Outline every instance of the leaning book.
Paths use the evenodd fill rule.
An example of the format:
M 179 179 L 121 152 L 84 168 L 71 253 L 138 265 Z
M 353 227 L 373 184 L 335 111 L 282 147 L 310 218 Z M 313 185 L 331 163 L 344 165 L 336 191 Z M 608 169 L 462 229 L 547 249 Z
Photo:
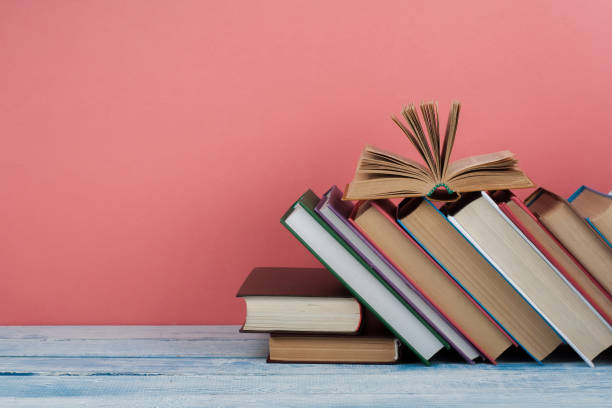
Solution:
M 384 282 L 374 272 L 315 212 L 315 208 L 319 201 L 319 197 L 308 189 L 288 210 L 281 219 L 281 223 L 328 269 L 333 273 L 360 302 L 379 318 L 395 336 L 399 339 L 426 364 L 439 351 L 449 345 L 423 320 Z

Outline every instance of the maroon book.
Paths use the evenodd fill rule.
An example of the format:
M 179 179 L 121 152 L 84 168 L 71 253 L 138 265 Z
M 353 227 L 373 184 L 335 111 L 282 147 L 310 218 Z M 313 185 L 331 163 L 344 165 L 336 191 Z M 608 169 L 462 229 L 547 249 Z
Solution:
M 260 267 L 253 269 L 239 290 L 236 296 L 244 299 L 247 307 L 246 319 L 241 331 L 246 332 L 291 333 L 320 333 L 355 334 L 359 332 L 363 318 L 363 307 L 328 270 L 321 268 Z

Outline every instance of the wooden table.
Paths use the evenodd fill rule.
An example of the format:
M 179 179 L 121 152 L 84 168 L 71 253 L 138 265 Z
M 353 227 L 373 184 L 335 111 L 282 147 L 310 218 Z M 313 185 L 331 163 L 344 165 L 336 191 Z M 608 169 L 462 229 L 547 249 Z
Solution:
M 294 407 L 327 406 L 368 407 L 372 406 L 517 407 L 521 406 L 540 407 L 572 406 L 584 408 L 612 406 L 612 363 L 608 358 L 591 369 L 571 355 L 542 366 L 524 359 L 502 363 L 497 366 L 486 364 L 471 365 L 436 361 L 430 368 L 417 363 L 397 365 L 320 365 L 266 364 L 267 342 L 265 335 L 238 334 L 236 326 L 34 326 L 30 327 L 0 327 L 0 407 L 57 407 L 92 406 L 113 407 L 290 406 Z

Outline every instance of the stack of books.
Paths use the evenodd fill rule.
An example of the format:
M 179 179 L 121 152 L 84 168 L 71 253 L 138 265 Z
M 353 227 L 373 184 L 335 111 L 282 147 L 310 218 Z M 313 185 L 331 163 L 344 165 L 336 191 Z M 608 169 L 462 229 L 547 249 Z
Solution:
M 242 331 L 270 332 L 270 362 L 330 362 L 393 363 L 409 352 L 426 364 L 444 349 L 454 349 L 468 364 L 483 359 L 495 364 L 501 353 L 518 346 L 539 363 L 565 342 L 589 365 L 612 344 L 612 197 L 582 186 L 568 201 L 540 187 L 523 202 L 508 189 L 534 186 L 516 166 L 517 162 L 509 152 L 478 156 L 448 164 L 459 111 L 458 104 L 452 107 L 442 148 L 437 129 L 437 107 L 425 103 L 422 110 L 430 137 L 428 143 L 412 105 L 403 112 L 411 130 L 395 120 L 421 153 L 428 167 L 369 146 L 363 152 L 355 178 L 344 193 L 334 185 L 320 198 L 309 189 L 285 213 L 280 221 L 327 269 L 255 268 L 237 294 L 246 300 L 247 316 Z M 398 204 L 392 198 L 404 198 Z

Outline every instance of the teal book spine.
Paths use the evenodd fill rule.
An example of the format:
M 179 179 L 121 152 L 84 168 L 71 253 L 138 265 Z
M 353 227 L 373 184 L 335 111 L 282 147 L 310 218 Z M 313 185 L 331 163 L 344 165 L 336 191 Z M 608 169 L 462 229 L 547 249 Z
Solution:
M 604 197 L 610 198 L 610 195 L 607 195 L 588 187 L 584 185 L 579 188 L 568 198 L 568 202 L 571 203 L 577 198 L 581 195 L 584 190 L 587 190 Z M 609 239 L 602 233 L 592 221 L 589 217 L 584 218 L 590 226 L 603 240 L 606 244 L 612 248 L 612 244 L 611 241 L 612 237 Z
M 421 243 L 418 239 L 399 218 L 396 218 L 397 223 L 407 232 L 422 249 L 426 251 L 437 264 L 462 288 L 495 322 L 503 331 L 506 336 L 508 336 L 513 343 L 520 346 L 525 352 L 537 362 L 541 364 L 541 361 L 531 354 L 502 324 L 493 314 L 489 312 L 479 300 L 463 285 L 461 281 L 457 279 L 449 269 L 431 253 L 427 247 Z M 481 256 L 482 254 L 464 235 L 461 231 L 456 228 L 456 226 L 449 222 L 445 215 L 432 203 L 429 200 L 425 199 L 426 203 L 433 207 L 440 217 L 441 217 L 447 222 L 460 234 L 462 238 L 466 240 L 475 251 Z M 486 257 L 483 258 L 494 270 L 498 270 L 489 261 Z

